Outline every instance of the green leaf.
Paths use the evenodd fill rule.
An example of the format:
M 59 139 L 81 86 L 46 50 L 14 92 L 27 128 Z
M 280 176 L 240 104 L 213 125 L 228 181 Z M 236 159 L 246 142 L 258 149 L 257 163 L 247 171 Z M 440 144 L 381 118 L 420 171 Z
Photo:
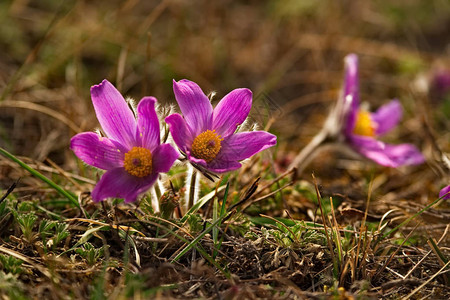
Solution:
M 77 198 L 71 193 L 65 190 L 57 184 L 42 174 L 25 163 L 15 156 L 4 149 L 0 147 L 0 154 L 1 154 L 6 157 L 13 161 L 29 172 L 34 176 L 48 184 L 48 185 L 54 189 L 61 195 L 67 198 L 74 205 L 79 208 L 79 204 Z
M 216 195 L 216 190 L 214 190 L 212 191 L 200 199 L 199 198 L 198 202 L 193 205 L 183 217 L 180 221 L 182 223 L 184 223 L 187 219 L 190 214 L 193 214 L 199 210 L 199 209 Z M 217 189 L 217 193 L 223 190 L 226 186 L 224 185 Z

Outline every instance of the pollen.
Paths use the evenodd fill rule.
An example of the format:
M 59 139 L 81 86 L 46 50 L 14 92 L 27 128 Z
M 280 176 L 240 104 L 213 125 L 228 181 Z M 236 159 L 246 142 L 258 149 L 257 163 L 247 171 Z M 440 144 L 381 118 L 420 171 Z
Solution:
M 365 136 L 369 136 L 371 137 L 375 136 L 375 131 L 376 127 L 374 123 L 371 118 L 370 112 L 364 110 L 360 110 L 357 115 L 355 126 L 353 130 L 353 133 L 357 135 Z
M 213 130 L 207 130 L 198 135 L 194 140 L 192 144 L 191 150 L 193 156 L 199 159 L 204 159 L 208 163 L 214 160 L 219 152 L 221 148 L 221 142 L 223 139 Z
M 127 172 L 132 175 L 138 177 L 144 177 L 150 175 L 152 171 L 152 156 L 150 150 L 142 147 L 133 147 L 129 152 L 125 153 L 124 163 L 124 167 Z

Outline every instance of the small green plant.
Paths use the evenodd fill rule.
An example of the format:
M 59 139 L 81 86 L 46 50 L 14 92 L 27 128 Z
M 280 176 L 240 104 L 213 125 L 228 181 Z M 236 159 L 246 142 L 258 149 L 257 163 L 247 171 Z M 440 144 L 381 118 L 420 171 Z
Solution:
M 295 222 L 295 224 L 289 226 L 279 221 L 270 229 L 264 227 L 261 229 L 264 236 L 267 238 L 271 237 L 271 238 L 275 239 L 276 244 L 283 247 L 303 247 L 310 243 L 315 244 L 322 245 L 326 245 L 326 239 L 324 234 L 318 229 L 308 229 L 304 221 Z
M 57 222 L 46 219 L 42 219 L 44 220 L 41 220 L 38 231 L 44 245 L 46 244 L 46 242 L 47 238 L 51 236 L 53 234 L 51 231 Z
M 0 271 L 0 290 L 1 294 L 5 293 L 8 297 L 9 298 L 4 297 L 4 299 L 26 299 L 24 295 L 23 296 L 24 287 L 23 283 L 18 279 L 18 274 L 6 273 L 4 271 Z
M 196 214 L 191 214 L 187 217 L 187 221 L 191 233 L 195 233 L 200 232 L 203 228 L 203 220 L 200 215 Z
M 53 249 L 60 243 L 69 236 L 68 225 L 64 223 L 56 223 L 55 227 L 54 225 L 55 230 L 55 234 L 52 239 L 52 245 Z
M 20 201 L 17 206 L 17 211 L 21 213 L 25 213 L 33 211 L 34 207 L 34 203 L 30 201 Z
M 148 293 L 143 292 L 145 285 L 147 280 L 144 275 L 140 274 L 136 274 L 128 273 L 126 275 L 126 280 L 125 278 L 126 285 L 125 294 L 127 298 L 132 298 L 135 296 L 139 295 L 143 296 Z
M 24 240 L 28 242 L 28 243 L 32 243 L 37 235 L 33 232 L 33 228 L 35 223 L 38 218 L 33 212 L 32 212 L 24 214 L 20 214 L 16 213 L 16 218 L 20 228 L 21 229 Z
M 46 219 L 43 219 L 39 226 L 39 236 L 41 237 L 43 246 L 46 252 L 50 246 L 54 251 L 58 245 L 65 239 L 69 236 L 68 226 L 67 224 L 54 221 Z
M 7 201 L 2 201 L 0 204 L 0 217 L 2 217 L 8 213 L 9 212 L 9 208 L 7 206 Z
M 2 268 L 5 273 L 18 274 L 20 274 L 24 271 L 21 267 L 23 261 L 14 257 L 13 256 L 0 254 L 0 264 Z
M 97 248 L 89 242 L 85 242 L 80 248 L 75 249 L 75 252 L 85 259 L 86 259 L 87 263 L 92 266 L 93 265 L 97 262 L 100 257 L 103 256 L 104 251 L 103 247 Z

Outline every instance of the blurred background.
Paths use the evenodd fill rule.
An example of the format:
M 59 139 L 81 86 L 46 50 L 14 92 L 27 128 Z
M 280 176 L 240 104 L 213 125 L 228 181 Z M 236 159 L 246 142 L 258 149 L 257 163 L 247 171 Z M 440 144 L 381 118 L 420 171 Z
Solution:
M 428 158 L 437 158 L 436 146 L 449 152 L 449 126 L 450 105 L 447 93 L 450 81 L 450 2 L 443 0 L 364 1 L 304 0 L 265 1 L 197 0 L 126 1 L 40 0 L 1 0 L 0 5 L 0 145 L 16 155 L 25 156 L 34 161 L 44 161 L 47 157 L 66 170 L 76 170 L 76 159 L 68 148 L 70 138 L 77 132 L 94 130 L 98 125 L 90 99 L 89 88 L 107 78 L 124 94 L 137 100 L 146 95 L 156 96 L 161 103 L 175 103 L 171 80 L 189 79 L 198 83 L 207 94 L 213 91 L 217 93 L 213 103 L 234 88 L 249 87 L 255 95 L 251 119 L 264 127 L 273 116 L 271 131 L 279 135 L 278 156 L 280 170 L 320 130 L 327 113 L 336 100 L 342 80 L 344 55 L 353 52 L 360 56 L 361 98 L 375 108 L 395 97 L 400 98 L 405 110 L 403 125 L 387 137 L 388 142 L 412 142 L 423 149 Z M 4 188 L 8 183 L 10 168 L 2 163 L 0 176 Z M 443 171 L 437 164 L 431 179 L 438 179 Z M 330 173 L 325 158 L 322 172 Z M 314 169 L 320 173 L 322 164 L 315 164 Z

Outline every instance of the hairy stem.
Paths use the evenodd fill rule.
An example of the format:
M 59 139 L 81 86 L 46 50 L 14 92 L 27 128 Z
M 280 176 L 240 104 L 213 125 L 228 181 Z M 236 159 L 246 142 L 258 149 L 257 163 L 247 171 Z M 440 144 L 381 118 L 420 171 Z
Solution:
M 328 137 L 328 130 L 321 130 L 309 143 L 308 145 L 301 150 L 290 165 L 288 169 L 297 168 L 297 173 L 300 174 L 310 161 L 315 151 L 316 151 L 324 144 Z
M 190 209 L 194 204 L 194 199 L 195 201 L 197 191 L 196 190 L 196 183 L 197 171 L 193 169 L 192 174 L 190 180 L 189 194 L 188 205 L 188 209 Z

